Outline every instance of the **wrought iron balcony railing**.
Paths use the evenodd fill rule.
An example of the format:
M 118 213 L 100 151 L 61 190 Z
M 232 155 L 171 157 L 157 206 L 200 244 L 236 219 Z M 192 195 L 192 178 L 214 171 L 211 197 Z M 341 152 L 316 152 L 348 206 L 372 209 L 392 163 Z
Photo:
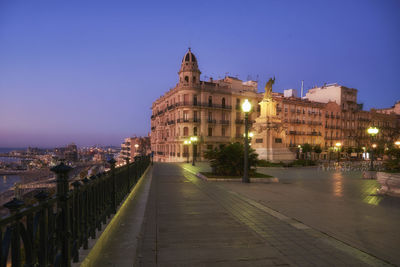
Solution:
M 0 220 L 0 235 L 1 239 L 0 266 L 71 266 L 71 261 L 79 262 L 79 248 L 88 249 L 88 238 L 95 238 L 96 229 L 100 230 L 110 216 L 116 212 L 118 206 L 143 174 L 150 162 L 150 156 L 143 156 L 135 158 L 135 162 L 115 169 L 115 160 L 110 160 L 111 170 L 107 172 L 72 182 L 68 177 L 68 173 L 72 168 L 62 163 L 51 169 L 57 174 L 56 194 L 52 197 L 48 192 L 42 191 L 35 195 L 37 204 L 27 206 L 23 201 L 15 199 L 3 205 L 10 210 L 10 214 Z

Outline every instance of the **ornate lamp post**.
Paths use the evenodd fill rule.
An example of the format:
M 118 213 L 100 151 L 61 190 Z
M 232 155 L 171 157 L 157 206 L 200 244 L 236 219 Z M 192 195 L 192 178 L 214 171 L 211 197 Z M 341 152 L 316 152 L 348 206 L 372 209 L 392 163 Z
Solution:
M 371 137 L 371 141 L 373 141 L 374 137 L 378 134 L 379 130 L 378 128 L 374 127 L 369 127 L 367 130 L 368 133 Z M 374 159 L 374 149 L 376 148 L 376 144 L 372 144 L 371 155 L 371 161 L 370 170 L 373 171 L 374 169 L 373 163 Z
M 190 141 L 192 144 L 193 154 L 192 165 L 195 166 L 195 160 L 197 152 L 197 145 L 196 148 L 196 152 L 195 149 L 195 143 L 196 145 L 198 140 L 197 136 L 192 136 L 191 138 L 190 136 Z
M 249 99 L 245 99 L 242 105 L 242 110 L 245 114 L 245 137 L 244 144 L 245 142 L 244 149 L 244 171 L 242 179 L 243 184 L 244 183 L 248 183 L 250 182 L 248 174 L 248 152 L 249 148 L 248 131 L 249 126 L 248 125 L 248 115 L 251 109 L 251 103 L 247 100 Z
M 337 150 L 338 154 L 337 152 L 337 162 L 341 161 L 340 160 L 340 151 L 342 144 L 339 142 L 335 144 L 335 146 Z
M 185 140 L 184 143 L 185 146 L 186 144 L 188 149 L 187 150 L 187 163 L 189 163 L 189 146 L 191 143 L 191 141 L 189 140 Z

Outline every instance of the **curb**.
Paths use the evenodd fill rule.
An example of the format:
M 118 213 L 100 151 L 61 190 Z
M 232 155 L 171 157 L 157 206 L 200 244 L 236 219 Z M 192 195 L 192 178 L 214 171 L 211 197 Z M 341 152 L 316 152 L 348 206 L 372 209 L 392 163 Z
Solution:
M 195 174 L 196 176 L 204 181 L 209 182 L 241 182 L 241 179 L 235 178 L 209 178 L 199 172 Z M 251 178 L 250 176 L 251 182 L 262 183 L 279 183 L 279 179 L 277 177 L 261 178 Z

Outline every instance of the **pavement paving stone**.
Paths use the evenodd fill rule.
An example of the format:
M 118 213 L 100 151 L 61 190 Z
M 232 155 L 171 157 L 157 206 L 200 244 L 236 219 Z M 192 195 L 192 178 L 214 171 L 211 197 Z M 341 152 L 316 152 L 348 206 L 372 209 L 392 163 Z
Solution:
M 177 164 L 163 164 L 157 163 L 154 167 L 153 181 L 150 192 L 150 198 L 143 230 L 143 237 L 150 234 L 152 238 L 143 238 L 138 252 L 142 257 L 138 258 L 137 265 L 142 266 L 150 266 L 155 263 L 159 266 L 304 266 L 368 266 L 368 257 L 363 261 L 360 255 L 353 256 L 351 252 L 326 242 L 322 234 L 317 234 L 313 231 L 301 229 L 302 224 L 284 216 L 279 219 L 280 214 L 271 215 L 247 199 L 213 183 L 207 183 L 194 176 L 192 172 L 183 169 Z

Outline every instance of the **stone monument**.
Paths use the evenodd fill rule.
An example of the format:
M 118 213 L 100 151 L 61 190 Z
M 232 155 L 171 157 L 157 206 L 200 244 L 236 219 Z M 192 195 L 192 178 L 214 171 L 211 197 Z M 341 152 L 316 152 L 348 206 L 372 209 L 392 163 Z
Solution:
M 259 103 L 260 107 L 260 116 L 258 117 L 253 125 L 253 130 L 254 138 L 253 136 L 251 147 L 257 151 L 255 152 L 259 155 L 259 159 L 263 159 L 272 162 L 289 162 L 296 159 L 296 154 L 290 151 L 286 146 L 286 130 L 281 120 L 276 113 L 276 102 L 272 97 L 272 86 L 275 81 L 275 77 L 267 82 L 265 88 L 265 92 L 263 100 Z

